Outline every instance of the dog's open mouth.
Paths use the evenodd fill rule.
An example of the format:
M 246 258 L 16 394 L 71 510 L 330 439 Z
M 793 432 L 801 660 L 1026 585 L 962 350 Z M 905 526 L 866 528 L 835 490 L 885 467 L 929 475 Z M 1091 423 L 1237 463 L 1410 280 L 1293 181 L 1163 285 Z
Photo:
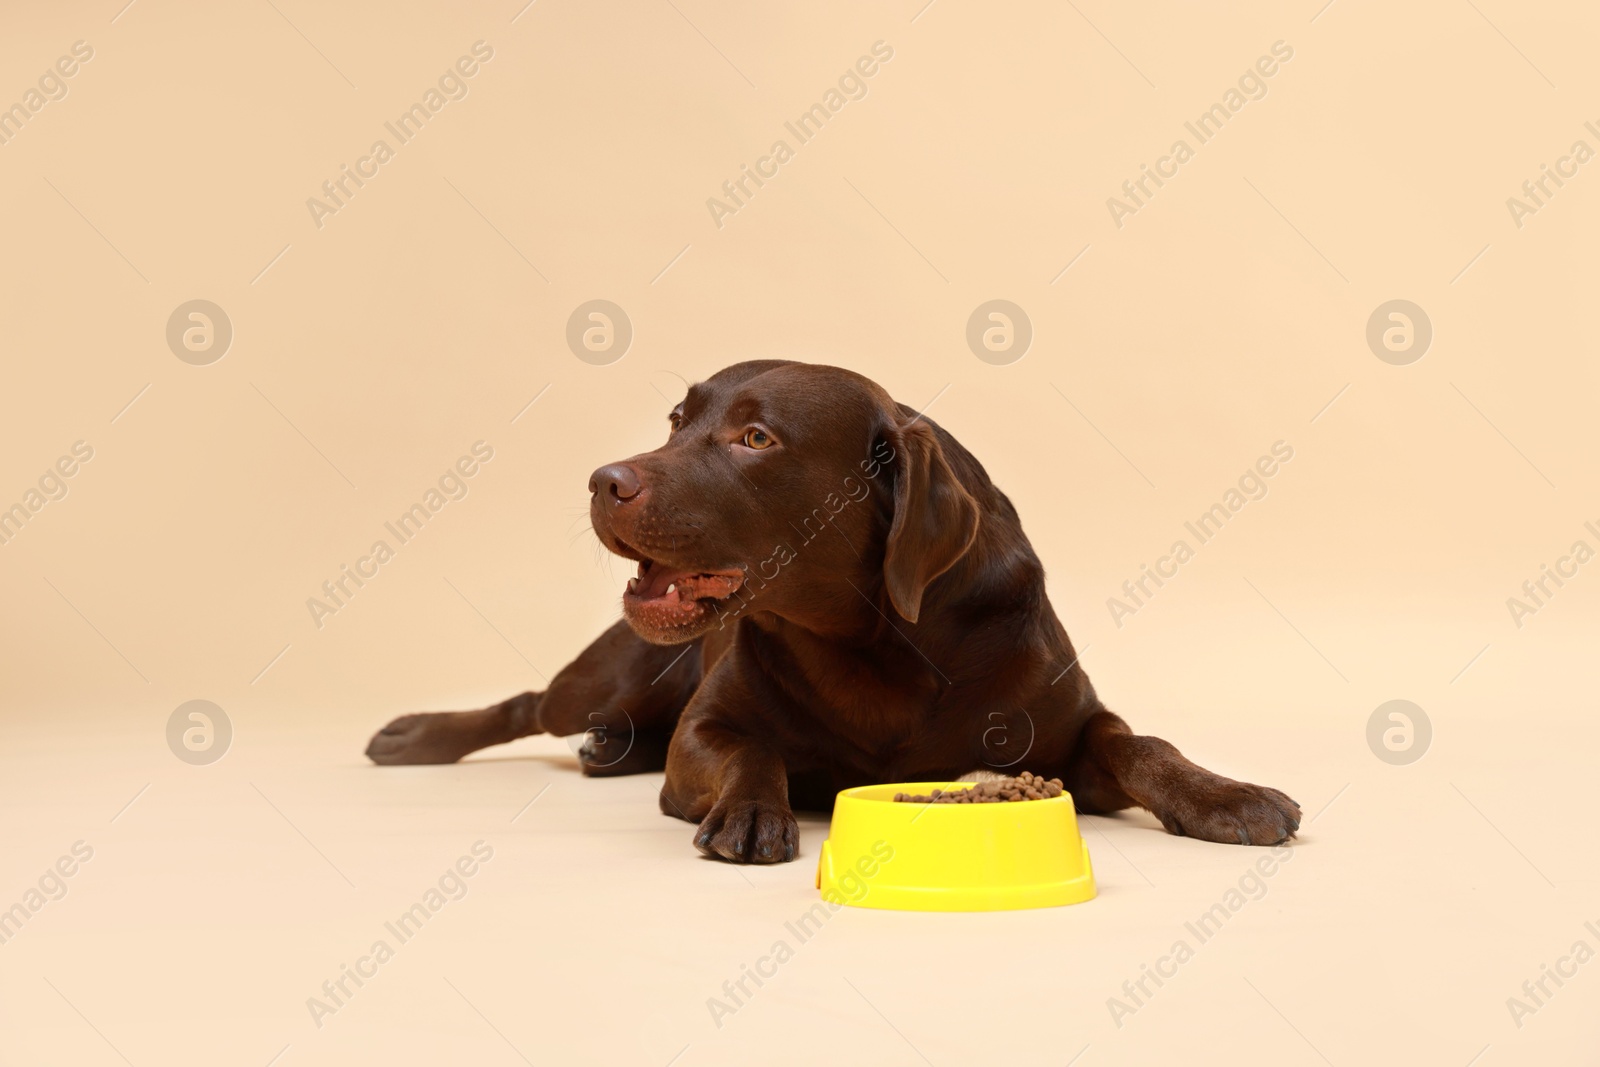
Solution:
M 630 579 L 623 596 L 624 612 L 635 626 L 665 634 L 690 629 L 721 612 L 716 603 L 731 597 L 744 583 L 744 571 L 735 569 L 705 571 L 674 568 L 655 560 L 646 559 L 640 562 L 637 577 Z

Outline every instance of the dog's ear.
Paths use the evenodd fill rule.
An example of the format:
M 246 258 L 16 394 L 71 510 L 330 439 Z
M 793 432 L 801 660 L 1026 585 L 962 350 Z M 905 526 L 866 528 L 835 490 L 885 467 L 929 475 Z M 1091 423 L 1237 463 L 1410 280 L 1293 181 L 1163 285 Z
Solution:
M 925 589 L 935 579 L 952 567 L 969 549 L 977 534 L 979 514 L 976 502 L 957 479 L 946 458 L 933 428 L 921 419 L 885 430 L 884 438 L 895 451 L 889 463 L 894 473 L 894 515 L 887 541 L 883 568 L 887 592 L 896 611 L 909 622 L 917 622 Z

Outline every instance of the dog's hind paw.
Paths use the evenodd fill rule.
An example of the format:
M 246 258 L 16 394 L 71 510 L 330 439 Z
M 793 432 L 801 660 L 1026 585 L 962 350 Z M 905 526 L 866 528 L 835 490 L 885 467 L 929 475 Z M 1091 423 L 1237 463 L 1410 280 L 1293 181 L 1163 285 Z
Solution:
M 1222 843 L 1248 845 L 1274 845 L 1283 843 L 1294 837 L 1300 826 L 1302 815 L 1299 804 L 1279 790 L 1217 777 L 1168 810 L 1154 812 L 1169 833 Z

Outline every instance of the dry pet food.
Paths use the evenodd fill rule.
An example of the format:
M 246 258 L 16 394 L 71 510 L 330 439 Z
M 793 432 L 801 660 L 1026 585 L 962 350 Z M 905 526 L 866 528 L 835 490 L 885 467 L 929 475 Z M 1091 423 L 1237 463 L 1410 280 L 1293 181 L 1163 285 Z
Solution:
M 970 789 L 954 790 L 935 789 L 928 795 L 895 794 L 894 801 L 899 802 L 945 804 L 990 803 L 1049 799 L 1061 795 L 1064 789 L 1062 780 L 1054 778 L 1048 780 L 1025 771 L 1018 777 L 1006 777 L 975 783 Z

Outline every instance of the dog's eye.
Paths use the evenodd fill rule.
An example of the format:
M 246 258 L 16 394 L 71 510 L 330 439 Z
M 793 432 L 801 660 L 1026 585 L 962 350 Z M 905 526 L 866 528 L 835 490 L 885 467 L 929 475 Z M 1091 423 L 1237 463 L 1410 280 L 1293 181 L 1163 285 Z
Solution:
M 680 429 L 683 419 L 682 415 L 676 412 L 672 412 L 669 416 L 670 429 L 674 432 Z
M 775 442 L 766 432 L 759 429 L 752 428 L 746 431 L 741 441 L 745 446 L 754 450 L 763 450 L 772 446 Z

